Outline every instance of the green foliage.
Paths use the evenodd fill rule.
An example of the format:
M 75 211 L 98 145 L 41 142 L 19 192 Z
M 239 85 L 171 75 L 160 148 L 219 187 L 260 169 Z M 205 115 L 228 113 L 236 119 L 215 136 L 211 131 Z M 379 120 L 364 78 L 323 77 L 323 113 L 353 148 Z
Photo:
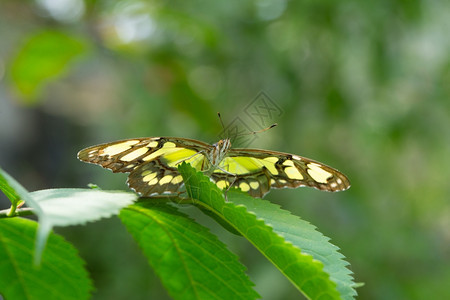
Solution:
M 215 142 L 221 128 L 214 112 L 221 111 L 226 128 L 238 117 L 253 131 L 277 122 L 279 127 L 258 136 L 248 147 L 276 150 L 306 156 L 330 164 L 349 176 L 353 188 L 343 193 L 329 194 L 306 189 L 272 191 L 265 198 L 313 223 L 334 240 L 350 260 L 357 279 L 368 283 L 357 291 L 361 299 L 450 299 L 450 223 L 450 166 L 450 68 L 449 1 L 266 1 L 181 1 L 173 2 L 136 0 L 96 1 L 29 1 L 1 0 L 0 16 L 0 164 L 34 189 L 83 186 L 91 180 L 109 190 L 124 188 L 124 176 L 76 163 L 75 151 L 91 144 L 141 136 L 177 136 Z M 95 300 L 109 300 L 113 290 L 136 300 L 150 293 L 156 299 L 164 299 L 165 291 L 153 277 L 144 286 L 145 276 L 128 284 L 111 279 L 109 270 L 130 270 L 129 266 L 141 263 L 143 258 L 130 251 L 120 253 L 120 259 L 110 259 L 118 228 L 100 223 L 89 227 L 89 235 L 78 234 L 85 228 L 63 228 L 64 232 L 74 237 L 83 256 L 91 264 L 92 276 L 99 287 Z M 241 258 L 263 299 L 298 299 L 297 292 L 262 255 L 252 256 L 255 250 L 244 239 L 224 234 L 228 247 L 244 252 Z M 46 31 L 58 32 L 85 45 L 88 50 L 67 60 L 62 70 L 42 81 L 43 75 L 53 72 L 62 52 L 74 52 L 70 48 L 35 37 Z M 279 115 L 261 108 L 255 122 L 246 115 L 247 108 L 262 89 L 283 112 Z M 108 242 L 93 246 L 91 236 L 102 234 Z M 35 91 L 35 96 L 26 96 L 19 90 L 19 81 L 24 90 Z M 17 70 L 14 64 L 28 56 Z M 202 212 L 189 210 L 191 217 Z M 23 109 L 23 102 L 35 104 Z M 18 214 L 27 212 L 19 207 Z
M 89 221 L 95 221 L 101 218 L 107 217 L 118 214 L 120 209 L 130 204 L 137 199 L 136 195 L 132 193 L 103 191 L 99 190 L 67 189 L 53 189 L 37 191 L 29 194 L 19 183 L 0 168 L 0 187 L 11 200 L 13 209 L 19 199 L 23 199 L 28 206 L 32 207 L 39 218 L 40 224 L 37 237 L 36 258 L 38 264 L 48 236 L 53 226 L 66 226 L 84 224 Z
M 83 224 L 112 216 L 118 214 L 120 209 L 129 205 L 137 199 L 136 194 L 117 191 L 88 190 L 80 189 L 50 189 L 48 190 L 43 190 L 30 193 L 30 196 L 39 208 L 40 213 L 37 213 L 40 225 L 37 237 L 37 251 L 36 255 L 38 260 L 50 230 L 55 226 L 66 226 Z
M 17 210 L 17 204 L 24 200 L 26 204 L 33 208 L 40 220 L 39 227 L 36 222 L 22 219 L 0 219 L 0 255 L 2 262 L 0 269 L 0 293 L 10 299 L 89 299 L 92 285 L 82 262 L 72 245 L 68 243 L 58 236 L 50 233 L 52 226 L 65 226 L 81 224 L 117 214 L 120 208 L 128 205 L 137 199 L 137 195 L 130 193 L 75 189 L 59 189 L 45 190 L 29 193 L 17 181 L 0 168 L 0 188 L 11 201 L 12 205 L 9 213 L 3 217 L 19 216 L 21 212 Z
M 0 169 L 0 188 L 5 194 L 11 202 L 11 209 L 9 215 L 14 215 L 16 207 L 23 201 L 30 207 L 34 208 L 36 214 L 41 214 L 43 213 L 40 207 L 29 194 L 27 190 L 18 182 L 1 168 Z
M 261 199 L 253 198 L 244 193 L 231 190 L 227 195 L 232 204 L 245 206 L 248 212 L 254 214 L 260 220 L 262 220 L 272 228 L 274 232 L 283 238 L 286 242 L 291 244 L 320 262 L 324 265 L 323 270 L 330 275 L 330 279 L 337 284 L 337 289 L 343 299 L 350 299 L 357 294 L 353 288 L 356 287 L 351 274 L 352 272 L 346 268 L 348 262 L 344 261 L 344 256 L 338 252 L 339 248 L 330 243 L 329 238 L 324 236 L 321 232 L 317 231 L 316 227 L 274 204 L 268 201 Z
M 67 69 L 70 62 L 86 50 L 86 44 L 78 38 L 67 35 L 61 32 L 45 30 L 30 37 L 24 44 L 22 49 L 17 55 L 11 67 L 11 75 L 17 89 L 25 101 L 29 103 L 33 103 L 39 98 L 36 98 L 42 88 L 48 81 L 61 75 Z
M 4 296 L 16 299 L 38 299 L 45 294 L 51 294 L 48 299 L 61 298 L 62 293 L 69 292 L 74 299 L 86 299 L 92 287 L 80 259 L 71 245 L 52 233 L 44 250 L 44 243 L 52 227 L 82 224 L 115 214 L 123 207 L 129 206 L 120 212 L 120 218 L 139 245 L 171 296 L 175 299 L 255 299 L 260 296 L 253 290 L 253 284 L 245 273 L 245 268 L 217 237 L 169 203 L 144 198 L 141 202 L 127 206 L 136 199 L 135 194 L 113 191 L 71 189 L 52 189 L 29 193 L 17 182 L 5 172 L 0 169 L 0 186 L 14 204 L 21 199 L 35 208 L 40 222 L 38 235 L 36 222 L 20 219 L 0 219 L 0 256 L 6 258 L 0 273 L 0 291 Z M 205 176 L 185 163 L 178 167 L 185 181 L 186 189 L 194 204 L 212 216 L 227 228 L 241 235 L 249 241 L 266 257 L 309 299 L 352 299 L 356 294 L 353 288 L 354 284 L 342 255 L 337 252 L 337 247 L 332 244 L 310 224 L 262 199 L 255 199 L 239 191 L 228 191 L 226 202 L 221 191 Z M 43 250 L 43 256 L 39 266 L 33 265 L 32 256 L 40 258 Z M 37 234 L 36 248 L 33 243 Z M 54 285 L 55 278 L 61 278 Z M 74 278 L 61 275 L 70 274 Z M 13 215 L 20 215 L 19 210 Z
M 228 250 L 225 245 L 221 242 L 205 228 L 179 211 L 171 205 L 167 204 L 155 205 L 148 201 L 131 206 L 121 211 L 120 218 L 141 247 L 149 262 L 162 281 L 170 295 L 175 299 L 255 299 L 260 296 L 252 289 L 253 285 L 245 274 L 245 267 L 238 262 L 237 257 Z
M 97 189 L 93 190 L 85 189 L 50 189 L 46 190 L 42 190 L 30 193 L 31 197 L 42 208 L 42 215 L 38 215 L 40 219 L 40 222 L 44 222 L 48 223 L 52 226 L 66 226 L 84 224 L 87 222 L 96 221 L 102 218 L 107 218 L 113 215 L 117 215 L 120 209 L 133 203 L 138 198 L 136 194 L 130 192 L 114 191 L 105 191 Z
M 62 299 L 89 299 L 92 288 L 92 283 L 84 267 L 84 263 L 73 246 L 61 237 L 55 234 L 50 234 L 48 244 L 43 254 L 41 263 L 39 267 L 33 266 L 34 242 L 38 224 L 33 221 L 17 218 L 0 219 L 0 255 L 1 259 L 0 270 L 0 294 L 7 299 L 21 300 Z
M 20 202 L 24 195 L 26 196 L 27 195 L 27 191 L 15 180 L 8 174 L 5 172 L 0 168 L 0 188 L 3 192 L 8 198 L 11 202 L 11 204 L 16 206 Z
M 336 251 L 337 247 L 328 243 L 328 239 L 314 229 L 314 227 L 265 200 L 252 198 L 240 192 L 230 191 L 226 194 L 230 202 L 225 202 L 221 191 L 204 175 L 184 163 L 178 168 L 183 176 L 189 195 L 199 204 L 208 208 L 227 222 L 246 238 L 260 251 L 302 292 L 310 299 L 318 299 L 322 297 L 329 299 L 352 299 L 356 293 L 352 288 L 353 282 L 349 275 L 350 271 L 345 267 L 346 263 L 341 260 L 343 256 Z

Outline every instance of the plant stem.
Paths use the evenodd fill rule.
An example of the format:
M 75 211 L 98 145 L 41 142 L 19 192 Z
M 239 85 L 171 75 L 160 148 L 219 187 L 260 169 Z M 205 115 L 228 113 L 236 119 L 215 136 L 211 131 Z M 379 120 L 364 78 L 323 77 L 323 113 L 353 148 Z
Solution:
M 17 201 L 13 201 L 13 202 L 10 208 L 9 212 L 8 212 L 6 217 L 11 217 L 15 215 L 17 207 Z
M 0 210 L 0 218 L 6 218 L 19 216 L 23 216 L 35 214 L 34 213 L 32 208 L 22 208 L 16 209 L 15 205 L 13 210 L 13 206 L 12 205 L 10 209 Z

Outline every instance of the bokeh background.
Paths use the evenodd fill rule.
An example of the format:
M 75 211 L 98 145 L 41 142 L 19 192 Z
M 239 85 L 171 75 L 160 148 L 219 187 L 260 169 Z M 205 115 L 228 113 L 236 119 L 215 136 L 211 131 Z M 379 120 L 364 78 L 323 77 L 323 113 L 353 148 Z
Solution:
M 216 112 L 221 111 L 226 126 L 237 119 L 254 131 L 277 121 L 279 126 L 255 137 L 250 146 L 299 154 L 327 163 L 347 174 L 352 183 L 351 190 L 339 193 L 327 193 L 305 188 L 272 191 L 266 198 L 314 224 L 336 244 L 347 258 L 357 281 L 366 283 L 358 291 L 360 299 L 450 299 L 450 33 L 450 1 L 391 0 L 371 1 L 309 1 L 267 0 L 233 1 L 53 0 L 20 1 L 2 0 L 0 4 L 0 166 L 30 190 L 63 187 L 84 187 L 92 181 L 105 189 L 126 189 L 126 176 L 76 161 L 76 152 L 86 146 L 126 138 L 145 136 L 180 136 L 214 142 L 222 130 Z M 169 299 L 165 291 L 117 217 L 84 226 L 55 230 L 77 246 L 97 287 L 93 299 Z M 191 206 L 180 208 L 211 228 L 240 257 L 263 299 L 297 299 L 300 295 L 279 272 L 243 239 L 229 234 Z M 271 114 L 260 108 L 267 115 L 263 122 L 254 122 L 245 109 L 262 95 L 279 108 Z M 9 207 L 6 198 L 1 194 L 1 209 Z

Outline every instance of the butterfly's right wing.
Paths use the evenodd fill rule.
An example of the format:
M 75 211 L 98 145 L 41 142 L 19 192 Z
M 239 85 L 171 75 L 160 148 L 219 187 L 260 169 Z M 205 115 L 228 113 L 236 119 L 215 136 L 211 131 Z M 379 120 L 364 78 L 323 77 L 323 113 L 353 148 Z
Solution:
M 294 188 L 302 186 L 307 186 L 322 190 L 334 192 L 346 190 L 350 187 L 350 183 L 347 177 L 337 170 L 317 161 L 296 155 L 280 152 L 256 149 L 230 149 L 218 168 L 214 172 L 211 177 L 219 187 L 224 188 L 231 185 L 237 187 L 255 197 L 262 197 L 272 188 Z

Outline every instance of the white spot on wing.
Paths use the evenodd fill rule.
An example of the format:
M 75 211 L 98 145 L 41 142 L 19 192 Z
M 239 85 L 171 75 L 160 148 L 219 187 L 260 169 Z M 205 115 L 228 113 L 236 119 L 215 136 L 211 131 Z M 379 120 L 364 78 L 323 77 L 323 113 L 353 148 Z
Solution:
M 166 153 L 167 153 L 167 151 L 162 149 L 160 149 L 156 151 L 143 158 L 144 161 L 149 161 L 154 159 Z
M 131 161 L 145 154 L 149 149 L 145 147 L 144 147 L 133 151 L 124 156 L 120 158 L 120 160 L 125 161 Z
M 307 165 L 308 169 L 307 170 L 308 174 L 316 181 L 320 183 L 327 183 L 328 177 L 329 179 L 332 175 L 332 174 L 322 169 L 319 164 L 314 163 L 310 163 L 308 164 Z
M 241 182 L 239 185 L 239 188 L 244 192 L 248 192 L 250 190 L 250 186 L 245 182 Z
M 163 146 L 163 148 L 172 148 L 176 147 L 176 144 L 172 142 L 165 142 Z
M 149 182 L 154 179 L 157 175 L 157 173 L 155 172 L 144 176 L 142 179 L 144 182 Z
M 260 163 L 268 169 L 270 173 L 274 175 L 278 175 L 279 174 L 277 168 L 276 170 L 275 164 L 278 160 L 278 158 L 276 157 L 267 157 L 259 161 Z
M 251 188 L 255 190 L 259 188 L 259 183 L 257 181 L 253 181 L 249 183 Z
M 130 140 L 124 142 L 109 146 L 104 149 L 103 150 L 101 155 L 105 155 L 112 156 L 118 154 L 131 148 L 132 145 L 139 143 L 139 141 L 137 140 Z
M 159 184 L 161 185 L 171 182 L 171 181 L 173 177 L 172 175 L 168 175 L 164 176 L 161 180 L 160 178 Z
M 177 175 L 179 176 L 174 177 L 171 182 L 173 184 L 177 184 L 183 181 L 183 179 L 181 175 Z
M 225 180 L 219 180 L 221 181 L 217 181 L 216 184 L 219 188 L 219 189 L 223 189 L 227 187 L 227 184 Z
M 299 172 L 297 168 L 293 167 L 286 167 L 284 170 L 287 176 L 291 179 L 301 180 L 303 179 L 303 175 Z
M 159 180 L 157 179 L 159 178 L 154 178 L 148 182 L 148 185 L 153 185 L 157 184 Z
M 276 157 L 267 157 L 262 160 L 264 160 L 272 163 L 276 163 L 278 160 L 278 158 Z
M 287 160 L 283 162 L 283 165 L 288 166 L 292 166 L 293 167 L 294 166 L 294 162 L 291 160 Z

